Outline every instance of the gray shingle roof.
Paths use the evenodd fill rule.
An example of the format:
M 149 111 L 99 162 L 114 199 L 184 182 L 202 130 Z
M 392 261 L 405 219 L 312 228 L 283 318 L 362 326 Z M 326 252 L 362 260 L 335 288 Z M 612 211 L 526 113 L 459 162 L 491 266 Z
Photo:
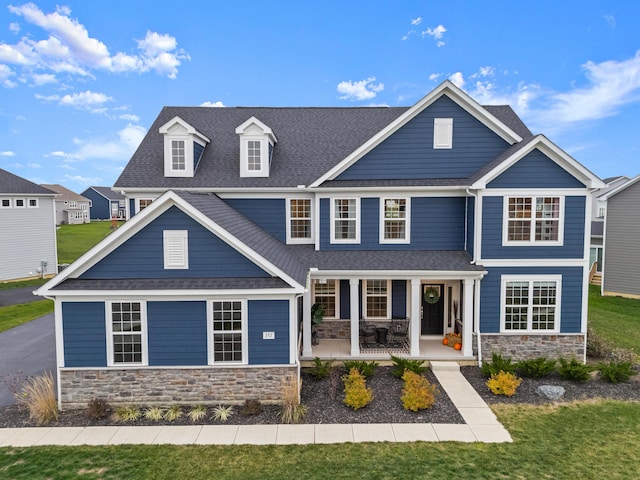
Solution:
M 181 191 L 174 192 L 214 222 L 219 225 L 250 248 L 289 275 L 300 284 L 304 286 L 306 284 L 307 270 L 304 265 L 299 262 L 297 258 L 288 251 L 286 245 L 249 220 L 214 194 L 200 193 L 192 193 Z
M 42 184 L 42 186 L 57 193 L 56 201 L 74 201 L 89 202 L 89 199 L 81 195 L 74 192 L 59 184 Z
M 125 200 L 125 197 L 121 194 L 112 190 L 111 191 L 111 187 L 93 186 L 89 188 L 94 190 L 101 195 L 108 199 L 113 200 Z
M 55 195 L 55 192 L 27 180 L 0 168 L 0 194 L 16 194 L 39 195 Z
M 118 279 L 67 279 L 52 289 L 54 290 L 172 290 L 176 289 L 185 290 L 256 289 L 288 288 L 290 286 L 278 278 L 169 278 L 147 279 L 128 278 Z
M 115 184 L 119 188 L 160 188 L 169 189 L 261 187 L 294 187 L 312 183 L 406 111 L 408 107 L 303 108 L 238 107 L 234 108 L 186 107 L 164 107 Z M 212 141 L 207 146 L 193 178 L 164 178 L 163 135 L 157 130 L 175 116 L 179 116 Z M 240 178 L 239 173 L 239 139 L 234 129 L 253 116 L 269 126 L 279 141 L 274 149 L 269 178 Z M 530 132 L 509 106 L 491 106 L 486 109 L 523 137 L 531 136 Z

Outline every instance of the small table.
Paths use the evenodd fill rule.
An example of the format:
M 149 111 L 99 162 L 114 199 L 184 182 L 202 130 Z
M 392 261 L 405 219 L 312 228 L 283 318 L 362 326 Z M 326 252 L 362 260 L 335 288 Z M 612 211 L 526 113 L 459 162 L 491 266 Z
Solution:
M 377 343 L 383 344 L 386 343 L 386 339 L 388 332 L 388 328 L 383 327 L 380 327 L 376 328 L 376 337 Z

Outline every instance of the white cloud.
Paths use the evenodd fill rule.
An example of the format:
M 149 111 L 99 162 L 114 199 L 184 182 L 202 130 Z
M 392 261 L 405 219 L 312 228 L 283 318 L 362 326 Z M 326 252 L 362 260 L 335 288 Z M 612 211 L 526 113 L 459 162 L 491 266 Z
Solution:
M 119 116 L 120 119 L 129 121 L 130 122 L 138 123 L 140 120 L 140 119 L 137 115 L 133 114 L 123 114 Z
M 139 145 L 147 131 L 141 126 L 129 124 L 117 133 L 117 138 L 99 139 L 92 139 L 81 143 L 78 149 L 75 153 L 79 158 L 86 159 L 103 159 L 117 161 L 128 161 L 131 156 Z
M 411 21 L 411 25 L 415 26 L 419 25 L 422 21 L 422 17 L 417 17 L 416 19 L 412 19 Z
M 57 81 L 55 75 L 51 74 L 34 74 L 33 73 L 32 78 L 34 85 L 39 86 L 41 86 L 50 83 L 57 83 Z
M 19 33 L 20 31 L 20 25 L 17 23 L 13 22 L 9 24 L 9 30 L 14 33 Z
M 32 2 L 21 6 L 9 6 L 9 12 L 22 17 L 29 23 L 38 26 L 48 34 L 48 39 L 35 40 L 30 36 L 25 36 L 16 44 L 0 43 L 0 62 L 31 68 L 91 77 L 91 70 L 102 70 L 112 72 L 134 72 L 143 73 L 152 70 L 161 75 L 165 75 L 170 78 L 175 78 L 182 60 L 190 60 L 189 54 L 177 48 L 177 42 L 174 36 L 148 31 L 143 40 L 138 41 L 139 55 L 130 55 L 120 52 L 112 56 L 106 44 L 90 35 L 86 27 L 77 20 L 70 18 L 71 10 L 67 7 L 58 7 L 54 13 L 45 13 Z
M 44 96 L 40 94 L 35 94 L 35 98 L 48 102 L 57 102 L 59 105 L 73 107 L 82 110 L 86 110 L 95 113 L 103 113 L 107 110 L 103 105 L 108 102 L 113 101 L 113 98 L 108 96 L 105 94 L 87 90 L 84 92 L 62 95 L 54 95 Z
M 430 36 L 436 40 L 436 44 L 439 48 L 445 45 L 445 43 L 442 39 L 444 34 L 447 30 L 441 23 L 437 27 L 433 28 L 429 28 L 422 32 L 422 36 Z
M 207 101 L 206 101 L 199 105 L 202 107 L 225 107 L 225 105 L 220 101 L 213 102 Z
M 0 151 L 0 156 L 3 157 L 13 157 L 16 155 L 15 152 L 11 151 Z
M 50 152 L 47 156 L 49 156 L 62 159 L 66 162 L 74 162 L 82 160 L 82 159 L 79 155 L 75 154 L 68 153 L 63 151 L 52 151 L 54 152 Z
M 438 80 L 442 75 L 441 73 L 433 73 L 428 76 L 429 80 L 434 81 Z
M 102 177 L 87 177 L 79 175 L 71 175 L 65 174 L 64 177 L 69 181 L 82 186 L 86 187 L 94 185 L 98 185 L 102 183 Z
M 604 15 L 604 17 L 605 21 L 610 28 L 615 29 L 617 24 L 616 23 L 616 19 L 614 15 Z
M 36 163 L 30 163 L 27 165 L 29 168 L 36 169 L 42 168 L 40 164 Z
M 460 72 L 456 72 L 449 76 L 449 79 L 452 83 L 460 88 L 463 88 L 465 84 L 464 75 Z
M 0 83 L 6 88 L 13 88 L 17 86 L 17 83 L 13 82 L 10 77 L 16 74 L 6 65 L 0 64 Z
M 356 100 L 368 100 L 376 97 L 377 93 L 385 89 L 383 83 L 374 84 L 376 78 L 372 76 L 366 79 L 354 82 L 350 81 L 343 81 L 338 84 L 337 89 L 338 93 L 343 94 L 338 98 L 342 99 L 355 101 Z

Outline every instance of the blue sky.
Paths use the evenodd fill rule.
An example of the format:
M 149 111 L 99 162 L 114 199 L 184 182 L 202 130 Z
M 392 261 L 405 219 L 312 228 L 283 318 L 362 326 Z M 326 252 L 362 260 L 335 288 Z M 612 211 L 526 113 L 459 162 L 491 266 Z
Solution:
M 377 1 L 245 1 L 241 2 L 134 0 L 10 3 L 0 0 L 0 167 L 39 183 L 60 183 L 79 193 L 90 185 L 112 185 L 163 105 L 250 106 L 410 106 L 445 79 L 450 79 L 482 104 L 510 104 L 534 133 L 543 133 L 600 177 L 640 174 L 640 2 L 630 1 Z

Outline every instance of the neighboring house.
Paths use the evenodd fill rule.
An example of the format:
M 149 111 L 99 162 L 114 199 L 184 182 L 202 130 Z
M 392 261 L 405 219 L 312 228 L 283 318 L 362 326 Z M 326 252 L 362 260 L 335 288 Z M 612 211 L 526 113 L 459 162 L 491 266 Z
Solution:
M 640 174 L 605 195 L 603 199 L 606 203 L 606 216 L 604 230 L 604 260 L 601 291 L 603 295 L 614 295 L 635 298 L 640 298 L 640 234 Z
M 389 359 L 389 352 L 415 359 L 481 361 L 496 351 L 515 359 L 544 356 L 585 358 L 589 256 L 588 232 L 591 190 L 605 184 L 543 135 L 533 135 L 509 106 L 482 106 L 447 80 L 410 108 L 238 108 L 164 107 L 114 186 L 126 196 L 129 221 L 37 292 L 55 298 L 60 403 L 83 405 L 96 396 L 112 402 L 167 403 L 240 402 L 248 398 L 279 402 L 282 379 L 298 375 L 300 361 L 321 358 Z M 313 342 L 311 309 L 316 303 L 324 308 L 324 321 L 315 327 L 320 342 Z M 442 346 L 443 335 L 456 330 L 462 334 L 462 350 Z M 387 336 L 391 324 L 406 328 L 403 335 Z M 368 326 L 378 328 L 372 342 Z
M 112 218 L 124 219 L 126 215 L 125 201 L 125 197 L 119 193 L 115 192 L 109 187 L 92 186 L 86 189 L 81 195 L 90 200 L 91 204 L 90 209 L 90 220 L 108 220 Z
M 605 187 L 596 190 L 592 192 L 591 225 L 590 250 L 590 264 L 592 267 L 592 276 L 591 283 L 597 284 L 601 284 L 601 276 L 603 260 L 603 243 L 604 225 L 606 213 L 606 202 L 604 199 L 607 194 L 621 185 L 630 180 L 625 176 L 617 176 L 604 179 Z
M 89 212 L 91 204 L 90 200 L 58 184 L 42 184 L 42 186 L 57 193 L 55 201 L 55 216 L 57 225 L 66 224 L 81 224 L 90 222 Z
M 55 193 L 38 185 L 4 170 L 0 168 L 0 282 L 11 280 L 50 275 L 57 273 L 57 259 L 54 202 Z

